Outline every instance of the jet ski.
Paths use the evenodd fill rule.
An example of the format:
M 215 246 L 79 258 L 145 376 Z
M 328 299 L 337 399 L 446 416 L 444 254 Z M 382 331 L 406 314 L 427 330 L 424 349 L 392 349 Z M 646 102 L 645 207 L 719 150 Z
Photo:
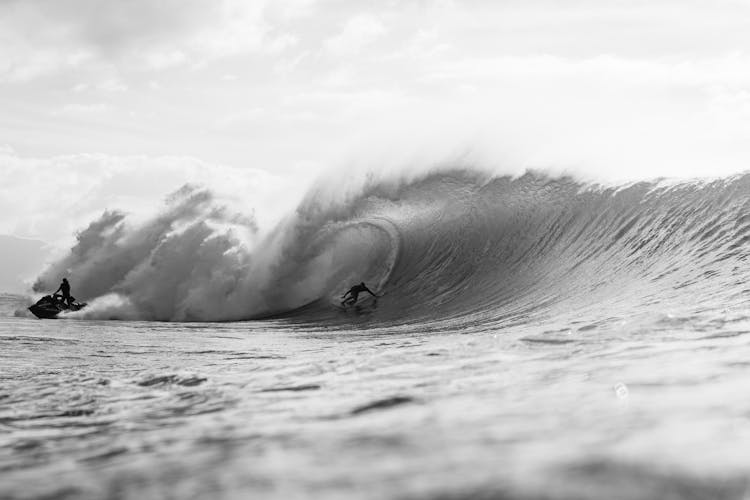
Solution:
M 34 315 L 41 319 L 56 319 L 60 313 L 71 311 L 77 311 L 83 308 L 88 304 L 84 303 L 78 303 L 71 296 L 70 306 L 64 302 L 61 296 L 57 295 L 47 295 L 43 297 L 33 305 L 28 308 Z

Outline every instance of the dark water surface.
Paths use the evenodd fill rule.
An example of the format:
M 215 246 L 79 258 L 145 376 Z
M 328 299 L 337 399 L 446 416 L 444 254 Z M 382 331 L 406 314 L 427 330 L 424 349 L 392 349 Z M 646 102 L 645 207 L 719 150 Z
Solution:
M 4 317 L 0 322 L 0 488 L 1 498 L 586 498 L 747 498 L 750 457 L 750 398 L 746 397 L 750 370 L 750 318 L 745 311 L 685 316 L 653 315 L 601 325 L 537 324 L 464 334 L 409 327 L 320 329 L 284 321 L 211 324 L 50 320 Z

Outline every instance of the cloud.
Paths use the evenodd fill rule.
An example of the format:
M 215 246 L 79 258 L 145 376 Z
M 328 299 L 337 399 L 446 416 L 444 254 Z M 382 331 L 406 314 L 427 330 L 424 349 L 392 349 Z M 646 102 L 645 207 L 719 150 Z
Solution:
M 481 57 L 446 60 L 436 63 L 424 77 L 429 80 L 455 80 L 490 79 L 506 81 L 510 79 L 520 81 L 538 78 L 559 79 L 575 78 L 588 80 L 602 84 L 623 85 L 634 85 L 705 86 L 717 84 L 743 86 L 750 85 L 750 57 L 736 52 L 716 58 L 664 60 L 654 60 L 639 58 L 629 58 L 612 55 L 603 55 L 587 58 L 577 58 L 546 55 Z
M 100 115 L 112 109 L 110 105 L 105 103 L 80 104 L 76 103 L 72 104 L 63 105 L 58 111 L 53 112 L 53 115 L 84 116 Z
M 172 157 L 118 156 L 82 154 L 40 158 L 23 157 L 8 149 L 0 149 L 0 172 L 4 181 L 0 186 L 0 211 L 7 216 L 0 218 L 0 234 L 10 234 L 20 237 L 31 237 L 54 243 L 65 243 L 80 229 L 107 209 L 126 211 L 135 215 L 151 213 L 167 193 L 186 183 L 208 187 L 223 201 L 248 213 L 254 213 L 260 222 L 269 223 L 294 203 L 294 197 L 278 196 L 279 192 L 287 192 L 287 180 L 260 170 L 211 164 L 189 157 Z
M 266 5 L 264 11 L 268 18 L 275 20 L 281 20 L 285 21 L 296 20 L 306 17 L 312 14 L 317 3 L 319 3 L 319 0 L 276 0 Z
M 328 39 L 325 43 L 326 49 L 335 56 L 339 56 L 355 54 L 384 35 L 387 31 L 382 22 L 376 17 L 370 14 L 359 14 L 347 21 L 340 32 L 336 35 Z
M 500 160 L 535 166 L 585 163 L 593 169 L 645 173 L 703 172 L 715 164 L 749 165 L 748 127 L 747 96 L 750 91 L 750 34 L 742 22 L 750 11 L 748 2 L 717 0 L 716 4 L 672 0 L 624 1 L 573 0 L 564 4 L 550 0 L 385 2 L 376 9 L 364 2 L 296 0 L 215 0 L 136 0 L 111 4 L 92 0 L 0 1 L 0 83 L 11 78 L 41 79 L 28 85 L 2 85 L 6 105 L 0 120 L 0 134 L 19 151 L 37 156 L 96 150 L 110 153 L 181 154 L 286 172 L 300 165 L 326 165 L 345 156 L 364 154 L 356 148 L 391 150 L 396 143 L 428 150 L 489 143 Z M 59 89 L 77 89 L 61 99 Z
M 266 36 L 272 50 L 278 50 L 290 42 L 289 37 L 277 39 L 271 36 L 263 15 L 265 2 L 246 2 L 242 0 L 226 0 L 207 2 L 200 0 L 133 0 L 125 2 L 104 3 L 97 0 L 31 1 L 5 0 L 0 6 L 0 80 L 24 81 L 61 71 L 96 64 L 145 69 L 159 69 L 188 64 L 196 64 L 241 53 L 266 50 Z

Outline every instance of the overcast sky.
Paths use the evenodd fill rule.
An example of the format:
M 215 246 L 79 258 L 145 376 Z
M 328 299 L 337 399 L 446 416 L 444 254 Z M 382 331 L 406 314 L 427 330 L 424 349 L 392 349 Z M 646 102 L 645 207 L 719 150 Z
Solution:
M 535 168 L 568 169 L 609 177 L 721 175 L 746 169 L 750 153 L 750 0 L 501 0 L 433 1 L 273 0 L 0 0 L 0 233 L 60 242 L 107 207 L 133 209 L 148 206 L 188 180 L 248 194 L 248 207 L 258 209 L 280 185 L 300 186 L 321 170 L 365 160 L 374 166 L 396 155 L 417 152 L 434 161 L 460 150 L 471 150 L 485 162 L 502 169 Z

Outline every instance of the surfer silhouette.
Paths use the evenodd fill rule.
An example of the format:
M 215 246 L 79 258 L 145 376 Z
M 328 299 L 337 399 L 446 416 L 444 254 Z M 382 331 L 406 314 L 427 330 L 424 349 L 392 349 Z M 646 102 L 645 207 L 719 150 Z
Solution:
M 54 298 L 58 292 L 61 292 L 63 302 L 67 304 L 69 308 L 73 300 L 70 294 L 70 285 L 67 279 L 63 278 L 61 283 L 57 290 L 53 294 Z
M 351 305 L 357 302 L 359 294 L 363 292 L 367 292 L 373 296 L 373 297 L 377 298 L 378 296 L 368 289 L 364 282 L 361 283 L 352 287 L 341 297 L 342 299 L 341 304 L 346 306 Z

